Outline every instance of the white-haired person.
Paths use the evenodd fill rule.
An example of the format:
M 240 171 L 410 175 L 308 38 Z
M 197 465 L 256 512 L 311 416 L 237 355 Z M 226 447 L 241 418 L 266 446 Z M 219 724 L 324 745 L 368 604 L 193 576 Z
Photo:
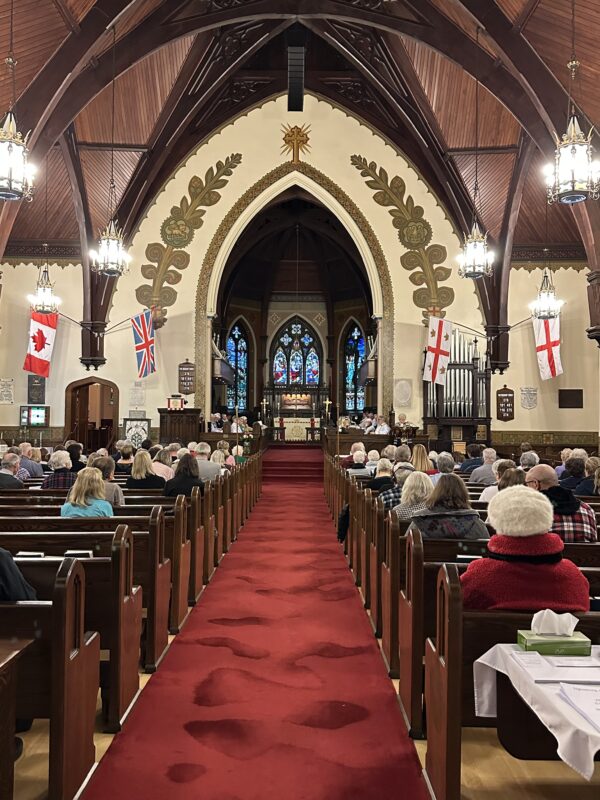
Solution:
M 484 488 L 479 498 L 479 502 L 490 502 L 493 496 L 497 495 L 499 482 L 506 470 L 516 468 L 516 463 L 511 459 L 497 459 L 492 465 L 492 470 L 495 477 L 495 483 Z
M 236 445 L 232 448 L 231 452 L 236 464 L 243 464 L 247 460 L 244 453 L 244 449 L 242 445 Z
M 358 449 L 353 455 L 353 464 L 347 468 L 348 474 L 357 477 L 364 477 L 371 478 L 371 471 L 367 469 L 365 465 L 366 461 L 366 454 L 364 450 Z
M 395 480 L 393 474 L 393 466 L 391 461 L 386 458 L 380 458 L 377 463 L 376 472 L 375 476 L 367 483 L 365 487 L 374 491 L 381 492 L 391 488 L 395 485 Z
M 70 489 L 76 481 L 76 473 L 71 471 L 72 464 L 69 453 L 65 450 L 60 450 L 52 453 L 49 459 L 49 466 L 52 471 L 47 473 L 41 485 L 41 489 Z
M 135 455 L 132 467 L 131 472 L 127 479 L 126 484 L 126 489 L 164 489 L 166 481 L 164 477 L 160 476 L 155 473 L 150 455 L 148 451 L 144 449 L 139 449 Z
M 490 486 L 496 482 L 496 477 L 493 470 L 493 465 L 497 458 L 497 454 L 495 448 L 484 448 L 482 453 L 483 463 L 481 466 L 475 468 L 470 474 L 468 480 L 469 483 L 475 483 Z
M 31 458 L 32 454 L 32 445 L 28 442 L 23 442 L 19 446 L 21 457 L 21 469 L 25 469 L 29 473 L 30 477 L 43 477 L 43 469 L 40 463 L 37 463 Z
M 217 477 L 221 474 L 221 466 L 211 461 L 211 445 L 205 442 L 199 442 L 195 450 L 195 456 L 198 462 L 199 476 L 203 481 L 210 481 Z
M 357 441 L 352 444 L 350 448 L 350 454 L 346 456 L 340 460 L 340 466 L 346 469 L 351 466 L 352 466 L 354 453 L 360 450 L 365 451 L 365 447 L 363 441 Z
M 546 609 L 562 612 L 587 612 L 590 606 L 590 589 L 588 581 L 578 567 L 568 559 L 562 557 L 564 543 L 558 535 L 550 532 L 555 517 L 552 503 L 542 493 L 523 486 L 513 486 L 500 491 L 489 503 L 489 521 L 497 533 L 488 541 L 488 557 L 471 562 L 461 577 L 463 604 L 465 608 L 480 610 L 536 611 Z
M 529 450 L 522 453 L 520 457 L 520 466 L 523 471 L 527 472 L 531 469 L 539 464 L 539 457 L 537 453 L 533 450 Z
M 178 459 L 177 453 L 182 447 L 181 443 L 177 442 L 172 442 L 165 447 L 169 452 L 171 456 L 171 461 L 174 462 Z
M 561 464 L 555 468 L 557 475 L 560 478 L 565 470 L 565 465 L 567 460 L 572 457 L 573 450 L 570 448 L 563 448 L 560 453 Z
M 67 500 L 61 508 L 61 517 L 112 517 L 114 513 L 111 505 L 106 499 L 105 495 L 104 482 L 101 471 L 93 467 L 85 467 L 77 473 L 76 480 L 69 493 Z
M 426 473 L 419 471 L 411 472 L 403 485 L 401 501 L 399 505 L 395 506 L 392 510 L 401 521 L 411 520 L 415 513 L 427 510 L 427 501 L 433 490 L 433 484 L 430 477 Z
M 430 476 L 433 486 L 436 485 L 442 474 L 453 474 L 456 467 L 456 463 L 452 455 L 446 451 L 441 451 L 437 457 L 437 466 L 438 472 Z
M 367 452 L 367 460 L 365 464 L 366 468 L 372 470 L 372 474 L 374 474 L 376 470 L 380 457 L 379 451 L 373 449 Z

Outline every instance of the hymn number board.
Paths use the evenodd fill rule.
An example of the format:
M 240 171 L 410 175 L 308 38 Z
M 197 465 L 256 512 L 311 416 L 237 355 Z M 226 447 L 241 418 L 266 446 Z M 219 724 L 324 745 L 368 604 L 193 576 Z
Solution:
M 497 409 L 497 419 L 500 421 L 510 421 L 514 420 L 515 401 L 514 400 L 514 391 L 505 385 L 502 389 L 498 389 L 496 393 Z
M 186 361 L 179 364 L 178 371 L 178 390 L 180 394 L 185 395 L 193 394 L 195 390 L 195 365 L 186 358 Z

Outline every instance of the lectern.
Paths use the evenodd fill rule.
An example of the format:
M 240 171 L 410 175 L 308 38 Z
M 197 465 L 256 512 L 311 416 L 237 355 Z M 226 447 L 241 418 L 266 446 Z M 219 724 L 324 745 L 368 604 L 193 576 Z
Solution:
M 179 442 L 184 445 L 191 441 L 198 441 L 200 430 L 201 409 L 187 408 L 179 410 L 169 410 L 166 408 L 159 408 L 158 410 L 160 417 L 160 439 L 161 443 L 166 444 L 172 442 Z

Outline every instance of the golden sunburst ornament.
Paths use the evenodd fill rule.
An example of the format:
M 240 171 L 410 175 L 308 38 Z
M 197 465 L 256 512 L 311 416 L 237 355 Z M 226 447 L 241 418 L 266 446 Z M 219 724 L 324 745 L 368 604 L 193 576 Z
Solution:
M 309 143 L 310 139 L 310 125 L 306 124 L 301 127 L 297 126 L 285 125 L 282 126 L 283 138 L 282 153 L 292 153 L 292 163 L 296 164 L 300 163 L 300 154 L 308 152 L 310 149 Z

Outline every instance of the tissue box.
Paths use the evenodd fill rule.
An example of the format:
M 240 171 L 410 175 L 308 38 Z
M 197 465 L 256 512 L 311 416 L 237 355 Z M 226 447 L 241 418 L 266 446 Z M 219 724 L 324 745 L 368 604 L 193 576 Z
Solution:
M 517 642 L 520 647 L 527 651 L 536 651 L 543 655 L 562 655 L 585 656 L 591 655 L 591 640 L 579 631 L 575 631 L 571 636 L 566 636 L 542 634 L 536 634 L 529 630 L 518 630 L 518 638 Z

